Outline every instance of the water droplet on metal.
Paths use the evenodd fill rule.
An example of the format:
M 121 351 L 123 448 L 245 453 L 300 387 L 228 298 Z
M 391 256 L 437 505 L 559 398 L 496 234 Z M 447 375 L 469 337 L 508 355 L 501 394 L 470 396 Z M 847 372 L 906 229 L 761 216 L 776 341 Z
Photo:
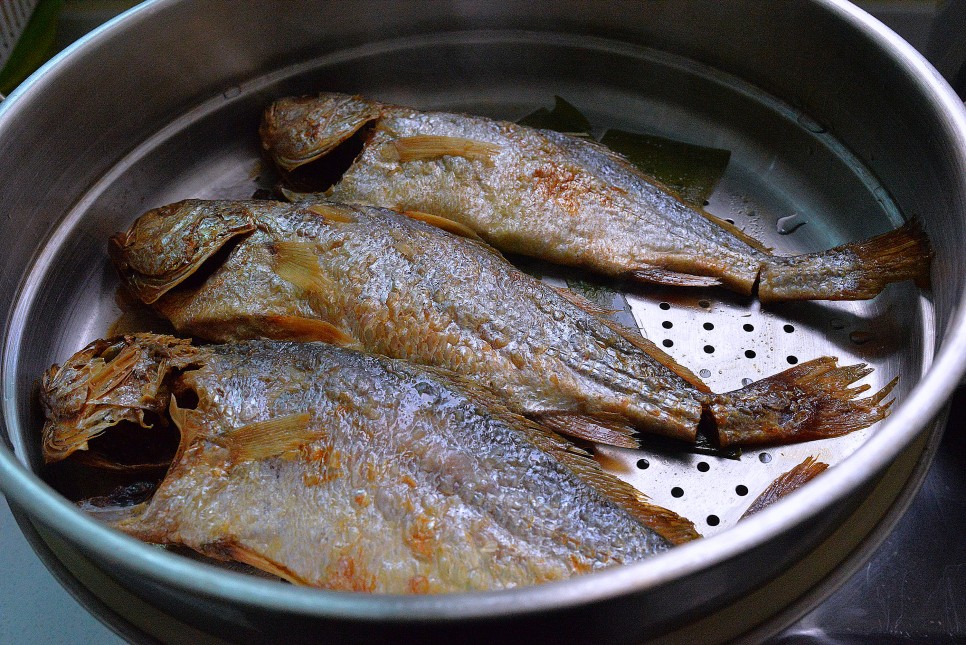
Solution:
M 856 344 L 863 344 L 869 342 L 873 337 L 873 333 L 866 331 L 854 331 L 849 334 L 850 340 Z
M 777 221 L 777 232 L 782 235 L 790 234 L 802 226 L 806 223 L 797 212 L 788 216 L 779 218 Z

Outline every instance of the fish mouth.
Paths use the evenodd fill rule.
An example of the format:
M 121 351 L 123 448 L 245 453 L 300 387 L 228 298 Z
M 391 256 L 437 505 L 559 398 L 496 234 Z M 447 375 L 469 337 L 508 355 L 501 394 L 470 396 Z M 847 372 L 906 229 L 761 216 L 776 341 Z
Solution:
M 198 396 L 183 377 L 199 367 L 192 361 L 194 349 L 189 342 L 165 336 L 153 347 L 143 348 L 137 345 L 140 336 L 130 336 L 107 341 L 96 341 L 70 359 L 63 367 L 54 366 L 43 377 L 40 398 L 48 419 L 43 429 L 43 448 L 45 463 L 52 464 L 73 456 L 73 461 L 100 469 L 122 473 L 164 472 L 175 459 L 186 439 L 177 420 L 171 417 L 170 404 L 175 397 L 180 397 L 181 412 L 198 404 Z

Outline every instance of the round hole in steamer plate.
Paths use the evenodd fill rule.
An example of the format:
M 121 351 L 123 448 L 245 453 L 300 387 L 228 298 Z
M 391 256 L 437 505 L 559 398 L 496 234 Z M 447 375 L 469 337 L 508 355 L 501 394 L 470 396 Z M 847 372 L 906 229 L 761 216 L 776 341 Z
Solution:
M 707 518 L 707 522 L 709 526 L 717 526 L 720 522 L 720 520 L 718 516 L 714 515 L 709 515 Z
M 798 363 L 798 359 L 797 357 L 793 355 L 789 355 L 786 359 L 789 364 L 794 365 Z
M 751 332 L 754 331 L 754 326 L 751 324 L 747 323 L 743 325 L 743 330 L 747 332 Z
M 646 459 L 641 459 L 637 460 L 636 465 L 638 469 L 647 469 L 650 465 L 649 461 Z
M 772 461 L 772 457 L 770 453 L 766 452 L 763 452 L 759 454 L 759 458 L 760 462 L 765 463 L 770 463 Z
M 706 322 L 702 325 L 704 329 L 710 331 L 714 329 L 714 324 L 710 322 Z
M 671 493 L 672 497 L 679 498 L 683 497 L 684 493 L 683 489 L 679 487 L 675 487 L 671 489 Z
M 699 375 L 703 378 L 708 378 L 712 375 L 711 371 L 705 368 L 706 369 L 702 369 L 699 371 Z
M 756 357 L 756 352 L 753 350 L 745 350 L 744 354 L 746 358 L 752 359 Z
M 783 326 L 783 330 L 787 333 L 791 333 L 795 331 L 795 327 L 790 324 L 786 324 Z
M 703 472 L 708 472 L 710 469 L 710 465 L 706 462 L 699 462 L 696 467 L 698 471 Z
M 670 339 L 664 339 L 661 344 L 665 347 L 672 347 L 674 344 L 672 340 Z
M 747 487 L 744 485 L 740 484 L 736 486 L 735 491 L 738 496 L 746 496 L 749 492 Z
M 706 309 L 710 309 L 711 307 L 711 302 L 707 300 L 700 300 L 698 303 L 701 308 Z
M 710 354 L 714 353 L 715 349 L 714 346 L 710 345 L 705 345 L 703 349 L 704 353 Z
M 672 307 L 669 303 L 665 302 L 662 302 L 659 304 L 659 308 L 663 310 L 668 310 Z
M 663 321 L 662 323 L 662 327 L 666 329 L 669 329 L 673 327 L 673 323 L 670 321 Z

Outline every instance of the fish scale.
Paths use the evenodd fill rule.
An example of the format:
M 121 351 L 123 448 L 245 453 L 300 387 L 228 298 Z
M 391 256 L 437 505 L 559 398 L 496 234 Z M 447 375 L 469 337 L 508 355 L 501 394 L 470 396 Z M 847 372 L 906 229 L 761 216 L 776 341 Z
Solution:
M 121 530 L 150 542 L 185 545 L 215 558 L 241 561 L 297 583 L 335 589 L 394 593 L 494 589 L 544 582 L 648 557 L 670 545 L 639 518 L 655 511 L 635 489 L 606 474 L 587 456 L 531 422 L 510 413 L 477 387 L 437 371 L 319 343 L 256 341 L 196 347 L 172 337 L 144 334 L 119 341 L 137 352 L 137 368 L 122 377 L 127 389 L 152 388 L 151 366 L 175 392 L 195 391 L 199 404 L 170 417 L 182 429 L 180 452 L 149 501 L 121 508 L 90 502 L 81 505 Z M 74 449 L 82 447 L 71 424 L 58 414 L 64 404 L 77 405 L 59 384 L 111 348 L 111 343 L 99 340 L 48 374 L 41 397 L 50 417 L 45 436 L 71 435 Z M 168 400 L 159 396 L 158 409 L 168 409 Z M 147 426 L 131 440 L 151 434 Z M 689 522 L 678 521 L 695 538 Z M 97 408 L 90 401 L 81 416 Z M 125 406 L 123 397 L 110 404 Z
M 713 394 L 696 376 L 650 342 L 605 318 L 606 311 L 566 290 L 554 288 L 516 269 L 494 250 L 471 236 L 454 235 L 422 221 L 424 215 L 312 199 L 297 203 L 190 200 L 147 212 L 128 231 L 112 237 L 110 251 L 118 270 L 134 292 L 168 318 L 182 332 L 217 341 L 263 336 L 296 340 L 323 340 L 461 372 L 492 390 L 514 410 L 577 438 L 635 448 L 634 432 L 653 432 L 694 442 L 702 415 L 713 417 L 720 444 L 782 442 L 841 435 L 866 426 L 886 416 L 892 384 L 869 398 L 856 399 L 861 390 L 844 387 L 865 374 L 860 368 L 837 367 L 833 358 L 819 358 L 729 393 Z M 186 253 L 187 246 L 165 240 L 195 231 L 211 242 Z M 397 244 L 404 237 L 413 247 L 409 256 L 398 253 Z M 227 258 L 218 254 L 218 245 L 229 245 Z M 392 292 L 403 296 L 388 304 Z M 181 285 L 196 271 L 200 277 Z

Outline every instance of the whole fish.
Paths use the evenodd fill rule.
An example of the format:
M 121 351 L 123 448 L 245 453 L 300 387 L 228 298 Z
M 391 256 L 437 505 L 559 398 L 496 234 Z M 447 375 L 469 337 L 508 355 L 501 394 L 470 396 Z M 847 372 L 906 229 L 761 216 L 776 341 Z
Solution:
M 498 395 L 510 409 L 567 435 L 620 446 L 637 447 L 636 432 L 657 433 L 693 442 L 703 416 L 713 420 L 720 444 L 776 443 L 834 436 L 872 424 L 885 416 L 891 402 L 882 403 L 896 381 L 868 399 L 854 398 L 869 386 L 847 387 L 872 371 L 863 365 L 837 368 L 832 357 L 808 362 L 730 393 L 714 394 L 692 373 L 646 339 L 604 318 L 600 309 L 565 289 L 556 289 L 516 269 L 491 247 L 470 237 L 455 235 L 420 220 L 429 216 L 327 202 L 213 201 L 188 200 L 146 212 L 126 231 L 110 238 L 111 257 L 128 288 L 172 322 L 177 331 L 218 342 L 257 337 L 293 340 L 319 340 L 458 371 Z
M 97 441 L 102 433 L 117 433 L 134 443 L 145 440 L 161 425 L 172 424 L 180 431 L 180 444 L 170 468 L 148 501 L 124 507 L 100 507 L 97 499 L 81 506 L 124 532 L 151 543 L 184 545 L 217 559 L 239 561 L 296 583 L 330 589 L 398 593 L 427 593 L 506 588 L 549 581 L 641 559 L 698 536 L 690 522 L 651 504 L 635 488 L 605 473 L 588 455 L 559 437 L 494 402 L 491 394 L 453 374 L 318 343 L 259 341 L 197 347 L 173 337 L 146 334 L 93 343 L 44 375 L 41 397 L 48 420 L 43 432 L 46 458 L 56 461 Z
M 827 251 L 780 258 L 735 226 L 685 203 L 676 194 L 644 175 L 621 156 L 590 140 L 470 115 L 419 111 L 341 94 L 323 93 L 317 97 L 281 98 L 266 110 L 260 130 L 263 146 L 278 167 L 287 173 L 309 163 L 316 179 L 332 186 L 324 194 L 335 201 L 425 212 L 464 224 L 499 249 L 613 276 L 671 285 L 709 286 L 719 284 L 745 295 L 756 292 L 761 301 L 822 299 L 845 300 L 874 298 L 888 283 L 911 279 L 926 287 L 932 253 L 926 237 L 915 221 L 867 241 L 849 243 Z

